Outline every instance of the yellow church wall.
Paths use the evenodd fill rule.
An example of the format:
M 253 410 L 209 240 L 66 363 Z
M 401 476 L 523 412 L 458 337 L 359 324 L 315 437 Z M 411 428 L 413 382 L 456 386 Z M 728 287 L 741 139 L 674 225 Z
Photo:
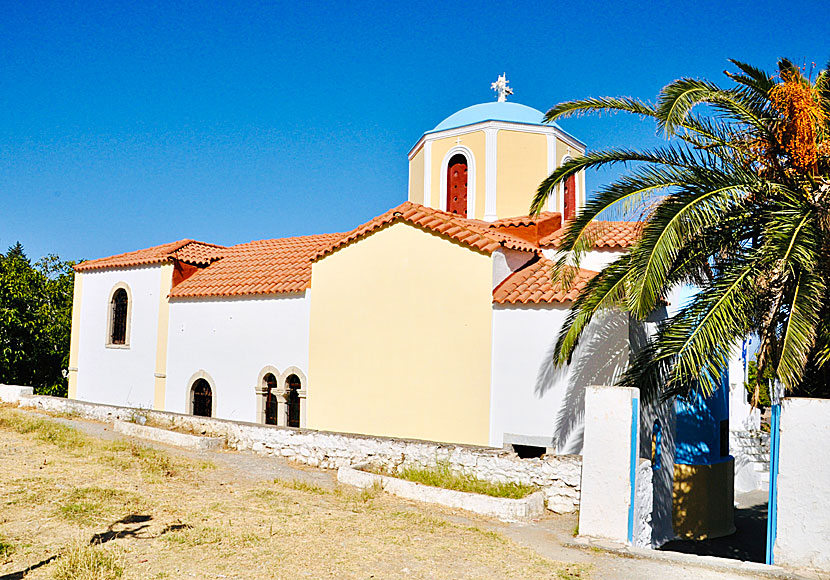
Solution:
M 497 138 L 498 163 L 496 175 L 497 187 L 496 211 L 500 218 L 524 215 L 528 214 L 531 202 L 537 188 L 547 175 L 547 137 L 543 134 L 503 130 L 499 130 Z
M 409 163 L 409 201 L 414 203 L 423 204 L 424 200 L 424 151 L 422 146 Z
M 79 343 L 81 320 L 81 310 L 83 279 L 83 274 L 75 272 L 74 279 L 71 329 L 68 377 L 68 398 L 73 399 L 77 398 L 77 386 Z
M 307 427 L 317 429 L 484 445 L 488 444 L 491 338 L 492 258 L 400 221 L 340 250 L 313 264 L 311 290 Z
M 430 207 L 440 208 L 441 180 L 446 180 L 446 174 L 442 170 L 442 163 L 447 153 L 458 144 L 465 146 L 472 151 L 474 157 L 476 186 L 475 191 L 476 198 L 475 209 L 475 216 L 468 216 L 480 219 L 484 214 L 486 162 L 485 143 L 485 134 L 482 130 L 453 137 L 448 137 L 432 141 L 431 158 L 431 200 Z

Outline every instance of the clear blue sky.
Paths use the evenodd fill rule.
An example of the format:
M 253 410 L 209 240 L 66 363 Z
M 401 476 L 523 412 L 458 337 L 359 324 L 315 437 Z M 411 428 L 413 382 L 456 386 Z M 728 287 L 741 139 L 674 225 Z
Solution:
M 420 135 L 460 108 L 494 99 L 488 85 L 506 70 L 518 102 L 544 110 L 560 101 L 588 96 L 625 95 L 651 99 L 664 84 L 682 75 L 721 79 L 729 57 L 773 69 L 778 56 L 824 65 L 829 57 L 827 4 L 820 2 L 742 2 L 608 3 L 483 1 L 471 3 L 393 2 L 146 2 L 1 2 L 0 11 L 0 251 L 20 240 L 31 258 L 54 252 L 66 259 L 94 258 L 188 237 L 224 244 L 274 237 L 347 230 L 407 199 L 407 152 Z M 619 117 L 564 120 L 563 127 L 596 149 L 615 145 L 649 146 L 655 135 L 651 125 Z M 589 176 L 589 187 L 597 187 L 601 177 Z

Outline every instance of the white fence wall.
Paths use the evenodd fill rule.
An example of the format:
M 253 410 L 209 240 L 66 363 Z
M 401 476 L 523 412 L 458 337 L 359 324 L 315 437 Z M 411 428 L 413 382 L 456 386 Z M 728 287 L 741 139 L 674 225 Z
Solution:
M 777 479 L 777 532 L 774 554 L 776 564 L 830 570 L 830 462 L 823 460 L 822 452 L 830 448 L 830 400 L 820 399 L 793 398 L 783 400 L 781 416 L 778 481 Z

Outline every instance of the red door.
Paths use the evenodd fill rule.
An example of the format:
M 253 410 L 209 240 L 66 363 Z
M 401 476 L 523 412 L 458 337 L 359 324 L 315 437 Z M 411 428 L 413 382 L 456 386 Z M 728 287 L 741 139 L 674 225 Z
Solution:
M 575 214 L 575 176 L 572 175 L 565 180 L 564 187 L 564 199 L 563 214 L 564 220 L 569 220 L 573 218 Z
M 450 160 L 448 169 L 447 184 L 447 203 L 446 207 L 448 212 L 467 217 L 467 175 L 468 171 L 466 158 L 462 155 L 454 155 Z

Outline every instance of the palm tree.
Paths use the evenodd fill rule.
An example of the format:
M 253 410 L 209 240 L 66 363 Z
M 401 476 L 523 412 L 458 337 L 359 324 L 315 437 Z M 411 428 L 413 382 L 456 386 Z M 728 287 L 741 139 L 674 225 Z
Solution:
M 590 320 L 601 310 L 620 309 L 644 321 L 674 288 L 688 283 L 701 289 L 676 315 L 663 322 L 632 362 L 622 384 L 641 387 L 647 395 L 682 395 L 696 388 L 707 394 L 715 390 L 734 344 L 751 333 L 760 337 L 757 377 L 776 377 L 787 390 L 804 393 L 816 388 L 828 392 L 824 376 L 830 369 L 830 92 L 830 66 L 814 76 L 782 58 L 775 76 L 739 61 L 731 61 L 741 72 L 724 74 L 735 84 L 725 89 L 707 80 L 680 78 L 662 89 L 655 104 L 631 98 L 592 98 L 558 104 L 545 114 L 546 121 L 592 112 L 624 112 L 653 119 L 667 144 L 651 150 L 613 149 L 589 153 L 558 168 L 539 186 L 530 210 L 537 215 L 558 184 L 581 170 L 622 163 L 629 169 L 623 177 L 599 190 L 568 226 L 553 274 L 567 284 L 609 213 L 642 221 L 641 236 L 630 250 L 594 277 L 574 304 L 559 335 L 554 354 L 556 364 L 566 364 Z

